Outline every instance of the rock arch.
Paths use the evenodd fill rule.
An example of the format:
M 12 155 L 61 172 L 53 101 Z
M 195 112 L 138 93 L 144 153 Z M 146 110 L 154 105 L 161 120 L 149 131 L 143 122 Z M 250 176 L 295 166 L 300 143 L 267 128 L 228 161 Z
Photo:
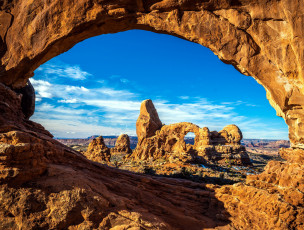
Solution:
M 223 62 L 234 65 L 240 72 L 253 77 L 265 88 L 267 97 L 279 116 L 284 118 L 289 128 L 289 136 L 293 149 L 285 150 L 281 152 L 288 161 L 285 163 L 271 162 L 262 175 L 248 177 L 246 183 L 235 186 L 225 186 L 217 190 L 217 197 L 224 202 L 227 210 L 231 216 L 232 226 L 236 227 L 245 226 L 249 228 L 297 228 L 303 224 L 303 190 L 302 186 L 304 155 L 304 128 L 303 124 L 304 110 L 303 65 L 304 61 L 303 42 L 304 33 L 303 22 L 304 0 L 222 0 L 199 1 L 195 0 L 136 0 L 109 1 L 89 0 L 78 1 L 74 0 L 37 1 L 5 0 L 0 3 L 0 96 L 1 100 L 0 107 L 1 173 L 0 180 L 2 190 L 6 185 L 16 192 L 21 185 L 35 180 L 37 188 L 47 188 L 46 181 L 39 181 L 39 175 L 51 183 L 50 177 L 60 176 L 64 182 L 68 179 L 62 175 L 79 175 L 74 169 L 89 168 L 94 172 L 90 176 L 108 181 L 103 186 L 110 188 L 116 198 L 121 196 L 116 181 L 109 181 L 106 177 L 98 176 L 98 166 L 93 166 L 75 152 L 66 148 L 51 138 L 50 134 L 39 125 L 25 119 L 21 106 L 21 96 L 12 90 L 20 89 L 26 85 L 27 80 L 38 66 L 55 56 L 70 49 L 75 44 L 89 37 L 133 29 L 140 29 L 169 34 L 203 45 L 211 49 Z M 182 228 L 191 225 L 194 229 L 198 226 L 211 227 L 217 226 L 178 214 L 178 209 L 174 209 L 176 214 L 164 214 L 163 219 L 157 219 L 161 225 L 151 225 L 165 229 L 169 227 Z M 87 198 L 96 196 L 85 184 L 81 185 L 73 179 L 70 186 L 77 184 L 84 190 L 69 194 L 62 193 L 64 185 L 56 183 L 52 190 L 60 190 L 57 196 L 76 195 L 80 201 L 85 190 Z M 79 220 L 89 221 L 101 217 L 88 215 L 89 219 L 74 219 L 53 221 L 43 220 L 51 227 L 65 228 L 68 224 L 77 225 Z M 227 218 L 227 212 L 200 207 L 190 211 L 188 216 L 198 216 L 202 209 L 217 216 L 217 221 Z M 5 220 L 0 222 L 17 228 L 16 222 L 10 221 L 14 215 L 24 220 L 24 226 L 30 226 L 27 218 L 21 217 L 25 213 L 12 213 L 7 209 Z M 188 200 L 183 203 L 189 210 L 196 206 L 192 200 L 180 194 L 179 199 Z M 211 192 L 206 190 L 200 197 L 206 202 L 216 202 L 209 197 Z M 128 214 L 123 219 L 121 212 L 114 217 L 129 223 L 132 216 Z M 112 178 L 119 177 L 115 170 L 105 169 Z M 72 213 L 80 215 L 77 211 L 81 207 L 69 204 L 68 207 L 75 207 L 67 217 Z M 127 179 L 136 177 L 124 173 L 125 183 L 132 187 Z M 177 194 L 178 184 L 175 188 L 167 186 L 171 193 Z M 124 205 L 112 199 L 111 202 L 123 209 Z M 136 178 L 143 181 L 142 185 L 148 187 L 147 179 Z M 27 190 L 28 194 L 39 199 L 33 191 Z M 165 183 L 154 181 L 159 189 Z M 55 165 L 68 165 L 69 170 Z M 1 197 L 1 204 L 9 205 Z M 270 207 L 276 207 L 277 211 L 272 212 Z M 172 218 L 180 221 L 174 225 Z M 5 190 L 9 198 L 11 193 Z M 165 207 L 163 213 L 169 213 Z M 189 185 L 183 184 L 190 191 Z M 129 206 L 136 207 L 136 202 Z M 113 205 L 107 210 L 113 210 Z M 200 215 L 201 219 L 208 218 Z
M 242 0 L 238 1 L 225 0 L 221 1 L 212 0 L 207 2 L 194 0 L 182 1 L 169 0 L 157 1 L 133 1 L 129 0 L 119 1 L 114 0 L 100 3 L 98 1 L 88 0 L 79 2 L 70 0 L 46 2 L 42 1 L 28 2 L 14 0 L 2 3 L 0 16 L 1 26 L 0 58 L 1 56 L 0 78 L 2 83 L 16 88 L 24 86 L 27 78 L 33 75 L 33 71 L 40 65 L 55 56 L 70 49 L 75 44 L 87 38 L 101 34 L 118 32 L 133 29 L 141 29 L 174 35 L 203 45 L 211 49 L 222 61 L 233 65 L 242 73 L 253 77 L 266 89 L 267 97 L 279 116 L 284 118 L 289 127 L 290 139 L 294 147 L 302 147 L 303 126 L 302 122 L 303 106 L 303 70 L 303 53 L 301 48 L 303 44 L 303 31 L 301 11 L 302 7 L 302 1 L 298 0 L 291 2 L 287 0 L 255 1 Z

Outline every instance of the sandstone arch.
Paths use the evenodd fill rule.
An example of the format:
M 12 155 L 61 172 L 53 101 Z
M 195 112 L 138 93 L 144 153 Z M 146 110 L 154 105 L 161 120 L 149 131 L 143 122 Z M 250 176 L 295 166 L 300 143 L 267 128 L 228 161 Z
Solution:
M 276 110 L 278 115 L 284 118 L 289 127 L 289 137 L 294 149 L 285 150 L 283 154 L 288 161 L 284 163 L 272 162 L 261 175 L 248 177 L 246 183 L 233 186 L 225 186 L 217 190 L 217 195 L 224 203 L 231 216 L 232 226 L 237 227 L 245 226 L 249 228 L 303 228 L 303 195 L 304 131 L 303 123 L 304 111 L 303 65 L 304 61 L 303 42 L 303 33 L 304 7 L 303 0 L 237 0 L 209 1 L 187 0 L 178 1 L 174 0 L 139 0 L 107 1 L 89 0 L 35 1 L 5 0 L 0 3 L 0 79 L 1 101 L 0 106 L 1 174 L 0 178 L 1 188 L 8 197 L 13 193 L 19 194 L 18 186 L 27 183 L 34 190 L 26 190 L 31 196 L 36 197 L 37 189 L 46 189 L 51 177 L 61 177 L 64 182 L 69 178 L 61 175 L 74 175 L 80 177 L 77 171 L 87 167 L 94 172 L 89 176 L 107 181 L 102 185 L 115 191 L 112 203 L 123 209 L 127 207 L 117 201 L 121 194 L 115 181 L 108 181 L 106 176 L 97 176 L 103 172 L 98 165 L 93 166 L 78 154 L 66 148 L 51 138 L 50 134 L 39 125 L 25 119 L 21 106 L 21 96 L 10 89 L 22 88 L 38 66 L 55 56 L 66 51 L 78 42 L 96 35 L 134 29 L 141 29 L 174 35 L 203 45 L 209 48 L 224 62 L 234 65 L 240 72 L 253 77 L 265 87 L 269 101 Z M 198 226 L 217 226 L 197 219 L 206 217 L 197 214 L 203 209 L 211 213 L 206 207 L 199 206 L 184 217 L 179 209 L 174 210 L 174 214 L 164 214 L 164 218 L 158 221 L 164 225 L 151 225 L 166 228 L 172 226 L 182 228 L 192 223 L 193 229 Z M 18 227 L 13 220 L 14 215 L 24 220 L 25 228 L 31 226 L 22 212 L 12 213 L 12 209 L 5 209 L 6 213 L 0 213 L 7 218 L 0 223 L 12 227 Z M 78 220 L 44 220 L 51 227 L 64 227 L 79 224 Z M 68 183 L 72 188 L 76 183 L 87 192 L 87 197 L 95 197 L 94 189 L 88 189 L 95 184 L 80 185 L 75 179 Z M 75 195 L 81 198 L 82 192 L 62 193 L 63 185 L 58 182 L 51 191 L 60 190 L 59 196 Z M 189 210 L 196 206 L 192 200 L 180 194 L 179 198 L 188 201 L 183 203 Z M 120 214 L 116 218 L 129 223 L 132 219 L 130 214 L 126 215 Z M 166 186 L 174 194 L 183 187 L 172 181 L 177 187 Z M 102 217 L 87 214 L 83 223 L 88 223 L 92 219 L 98 219 Z M 218 216 L 217 220 L 226 217 L 227 212 L 213 211 L 214 215 Z M 200 196 L 206 203 L 210 201 L 210 190 Z M 104 169 L 113 178 L 118 177 L 118 172 Z M 136 177 L 144 186 L 148 187 L 147 180 Z M 182 220 L 174 225 L 170 219 L 178 219 L 182 216 Z M 154 181 L 159 189 L 166 183 Z M 81 204 L 69 205 L 77 208 L 70 211 L 75 213 Z M 135 176 L 123 174 L 125 181 Z M 11 207 L 5 202 L 6 198 L 1 198 L 1 204 Z M 30 210 L 34 213 L 39 211 L 40 206 Z M 134 188 L 129 180 L 127 188 Z M 39 181 L 39 175 L 48 181 Z M 116 211 L 112 206 L 107 206 L 109 210 Z M 107 202 L 99 200 L 101 206 Z M 137 203 L 133 202 L 130 206 L 136 207 Z M 189 216 L 198 216 L 192 220 Z M 269 207 L 276 207 L 275 212 Z M 190 192 L 191 188 L 184 184 Z M 199 204 L 199 198 L 194 200 Z M 164 213 L 168 213 L 165 206 Z M 107 216 L 110 223 L 111 218 Z
M 133 29 L 141 29 L 170 34 L 201 44 L 209 48 L 223 61 L 234 65 L 240 72 L 253 77 L 265 87 L 269 101 L 276 110 L 278 115 L 284 118 L 289 127 L 290 139 L 294 147 L 301 147 L 303 131 L 302 125 L 303 103 L 301 99 L 303 95 L 303 53 L 301 48 L 303 44 L 303 30 L 301 20 L 302 1 L 298 0 L 291 2 L 287 0 L 255 1 L 244 0 L 238 1 L 218 1 L 214 0 L 206 2 L 191 0 L 178 2 L 174 0 L 154 1 L 145 1 L 139 0 L 135 2 L 130 0 L 120 1 L 109 1 L 105 3 L 89 0 L 79 2 L 70 0 L 49 2 L 37 1 L 31 3 L 15 0 L 2 3 L 0 16 L 1 24 L 1 66 L 0 70 L 2 83 L 15 87 L 22 87 L 38 66 L 55 56 L 66 51 L 78 42 L 90 37 L 106 33 L 113 33 Z M 14 38 L 18 34 L 18 39 Z
M 44 4 L 41 0 L 30 3 L 14 0 L 1 6 L 2 37 L 1 54 L 1 82 L 14 87 L 21 87 L 39 65 L 59 54 L 66 51 L 79 41 L 100 34 L 117 32 L 132 29 L 142 29 L 171 34 L 203 45 L 211 49 L 223 62 L 232 64 L 243 73 L 252 76 L 265 87 L 269 101 L 276 110 L 278 115 L 283 117 L 289 126 L 290 138 L 294 146 L 301 147 L 302 123 L 302 84 L 303 54 L 300 48 L 303 43 L 301 39 L 303 34 L 300 13 L 297 13 L 302 6 L 299 0 L 291 2 L 287 0 L 257 1 L 217 1 L 213 0 L 208 2 L 186 1 L 177 2 L 173 0 L 155 1 L 112 1 L 100 4 L 91 0 L 79 2 L 75 1 L 55 1 Z M 14 39 L 18 33 L 19 39 Z M 281 8 L 287 9 L 282 12 Z

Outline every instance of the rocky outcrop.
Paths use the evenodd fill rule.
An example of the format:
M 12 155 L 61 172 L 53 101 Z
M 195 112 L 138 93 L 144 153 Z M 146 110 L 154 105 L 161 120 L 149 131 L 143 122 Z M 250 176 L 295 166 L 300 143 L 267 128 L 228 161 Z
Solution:
M 121 134 L 117 139 L 114 148 L 111 148 L 111 153 L 112 155 L 116 153 L 121 153 L 128 154 L 132 153 L 132 151 L 130 147 L 130 139 L 128 135 L 126 134 Z
M 149 1 L 113 0 L 109 1 L 75 0 L 34 1 L 6 0 L 0 2 L 0 131 L 1 135 L 0 168 L 1 177 L 0 194 L 0 229 L 38 229 L 96 228 L 191 229 L 213 228 L 228 223 L 219 221 L 228 217 L 215 197 L 214 193 L 201 184 L 136 175 L 112 169 L 87 160 L 78 153 L 59 144 L 42 126 L 27 120 L 21 106 L 21 95 L 7 88 L 19 89 L 25 87 L 28 79 L 41 64 L 66 51 L 84 39 L 102 34 L 119 32 L 134 29 L 141 29 L 174 35 L 210 48 L 223 62 L 231 64 L 241 72 L 254 78 L 265 88 L 267 97 L 279 116 L 284 118 L 289 127 L 289 135 L 292 149 L 285 150 L 282 154 L 287 161 L 283 163 L 270 162 L 266 168 L 265 172 L 258 176 L 248 177 L 246 184 L 237 184 L 216 189 L 216 196 L 223 201 L 231 221 L 230 228 L 243 229 L 303 229 L 303 206 L 301 202 L 303 170 L 304 127 L 303 48 L 304 38 L 303 19 L 304 5 L 302 0 L 277 0 L 199 1 L 195 0 L 183 1 L 164 0 Z M 209 139 L 205 131 L 204 138 Z
M 198 155 L 203 157 L 208 161 L 215 163 L 233 165 L 243 165 L 247 166 L 252 164 L 248 154 L 247 154 L 245 146 L 241 145 L 242 133 L 240 129 L 235 125 L 226 125 L 220 132 L 214 131 L 210 132 L 207 127 L 202 128 L 198 136 L 195 141 L 194 145 L 194 149 L 197 151 Z
M 229 125 L 219 132 L 213 131 L 211 133 L 207 127 L 201 128 L 194 124 L 187 122 L 175 123 L 177 124 L 165 125 L 157 129 L 159 130 L 154 130 L 154 135 L 144 133 L 151 131 L 147 129 L 143 129 L 141 125 L 136 126 L 140 129 L 136 131 L 141 135 L 137 146 L 133 153 L 130 157 L 134 160 L 154 160 L 160 158 L 169 158 L 172 156 L 178 157 L 181 161 L 204 161 L 206 160 L 214 163 L 246 165 L 251 165 L 249 157 L 244 146 L 240 144 L 242 138 L 242 134 L 239 128 L 235 125 Z M 150 104 L 146 104 L 147 100 L 142 103 L 138 121 L 148 127 L 149 127 L 152 122 L 150 118 L 155 116 L 160 121 L 156 110 L 151 100 L 148 100 Z M 195 135 L 195 141 L 194 145 L 186 144 L 184 138 L 189 132 L 193 132 Z M 153 110 L 148 109 L 153 107 Z
M 253 175 L 247 176 L 246 183 L 241 183 L 230 186 L 224 186 L 216 191 L 217 197 L 224 202 L 226 209 L 231 216 L 232 225 L 236 228 L 241 228 L 241 226 L 245 226 L 250 229 L 303 229 L 304 217 L 304 188 L 303 184 L 304 172 L 304 166 L 297 161 L 304 155 L 303 150 L 295 150 L 295 154 L 299 155 L 296 159 L 286 162 L 270 161 L 265 168 L 265 171 L 259 175 Z M 287 152 L 293 155 L 292 149 L 282 149 L 281 154 L 283 158 Z
M 87 158 L 93 161 L 100 162 L 106 162 L 110 161 L 111 156 L 110 151 L 110 149 L 105 145 L 104 140 L 102 136 L 100 136 L 98 137 L 93 139 L 89 145 L 87 150 L 84 154 Z
M 137 146 L 130 157 L 134 160 L 153 160 L 164 157 L 169 157 L 173 154 L 178 154 L 180 159 L 184 158 L 185 160 L 189 160 L 193 159 L 187 153 L 187 148 L 186 144 L 184 140 L 185 135 L 189 132 L 198 132 L 199 127 L 191 123 L 187 122 L 183 122 L 175 124 L 162 126 L 160 130 L 159 129 L 153 137 L 143 138 L 138 142 Z

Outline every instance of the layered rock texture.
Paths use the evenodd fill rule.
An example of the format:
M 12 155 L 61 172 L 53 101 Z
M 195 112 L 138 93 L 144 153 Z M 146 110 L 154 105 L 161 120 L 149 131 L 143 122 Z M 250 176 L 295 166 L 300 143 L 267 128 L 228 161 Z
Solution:
M 87 150 L 84 154 L 87 158 L 93 161 L 100 162 L 107 161 L 107 163 L 110 159 L 111 158 L 110 149 L 105 145 L 104 140 L 102 136 L 100 136 L 98 137 L 93 139 L 89 145 Z
M 139 141 L 136 148 L 130 157 L 134 160 L 154 160 L 160 158 L 178 158 L 183 161 L 187 162 L 200 161 L 209 161 L 213 163 L 225 163 L 241 165 L 250 165 L 251 163 L 245 147 L 240 144 L 242 137 L 242 131 L 235 125 L 227 125 L 224 129 L 219 132 L 213 131 L 211 133 L 207 127 L 201 128 L 194 124 L 188 122 L 184 122 L 156 127 L 155 124 L 155 120 L 157 120 L 158 124 L 161 124 L 158 114 L 151 100 L 146 100 L 142 102 L 139 117 L 136 123 L 137 132 Z M 193 132 L 195 135 L 195 141 L 194 145 L 186 144 L 184 138 L 189 132 Z M 153 129 L 147 129 L 144 127 L 153 127 Z
M 0 180 L 0 229 L 71 229 L 75 228 L 90 229 L 94 228 L 107 229 L 192 229 L 213 228 L 222 226 L 239 229 L 303 229 L 303 192 L 304 104 L 303 69 L 304 64 L 303 39 L 304 4 L 302 0 L 242 0 L 204 1 L 190 0 L 186 1 L 164 0 L 142 1 L 120 0 L 100 1 L 88 0 L 78 1 L 74 0 L 34 1 L 6 0 L 0 2 Z M 210 48 L 223 62 L 231 64 L 244 74 L 252 76 L 265 88 L 267 97 L 279 116 L 284 118 L 289 127 L 289 133 L 292 149 L 283 149 L 281 153 L 287 161 L 283 163 L 271 161 L 261 175 L 248 177 L 246 183 L 215 188 L 215 193 L 204 185 L 180 180 L 155 178 L 146 176 L 141 176 L 113 169 L 88 160 L 78 153 L 60 144 L 40 125 L 28 120 L 33 110 L 31 89 L 22 90 L 26 85 L 28 79 L 39 65 L 64 52 L 80 41 L 96 35 L 123 31 L 131 29 L 141 29 L 174 35 Z M 157 128 L 162 125 L 155 119 Z M 208 136 L 206 129 L 202 134 Z M 220 201 L 224 202 L 224 211 Z
M 115 147 L 110 149 L 111 153 L 112 154 L 121 153 L 125 154 L 129 154 L 133 152 L 132 151 L 130 147 L 130 139 L 128 135 L 126 134 L 121 134 L 117 139 L 115 145 Z

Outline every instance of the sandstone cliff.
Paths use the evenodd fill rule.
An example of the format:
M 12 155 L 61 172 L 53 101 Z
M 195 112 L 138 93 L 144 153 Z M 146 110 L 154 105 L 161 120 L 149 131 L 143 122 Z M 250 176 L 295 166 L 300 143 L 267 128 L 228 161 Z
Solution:
M 216 215 L 222 216 L 224 212 L 222 203 L 215 198 L 214 188 L 201 184 L 181 180 L 143 176 L 116 169 L 90 161 L 81 154 L 59 143 L 41 126 L 25 119 L 21 107 L 21 97 L 11 90 L 0 83 L 0 96 L 2 100 L 0 104 L 1 115 L 0 124 L 1 129 L 0 142 L 0 229 L 71 229 L 75 228 L 86 229 L 182 229 L 190 228 L 197 229 L 221 226 L 227 224 L 227 219 L 217 218 Z M 98 143 L 102 143 L 102 138 L 97 138 L 92 148 Z

